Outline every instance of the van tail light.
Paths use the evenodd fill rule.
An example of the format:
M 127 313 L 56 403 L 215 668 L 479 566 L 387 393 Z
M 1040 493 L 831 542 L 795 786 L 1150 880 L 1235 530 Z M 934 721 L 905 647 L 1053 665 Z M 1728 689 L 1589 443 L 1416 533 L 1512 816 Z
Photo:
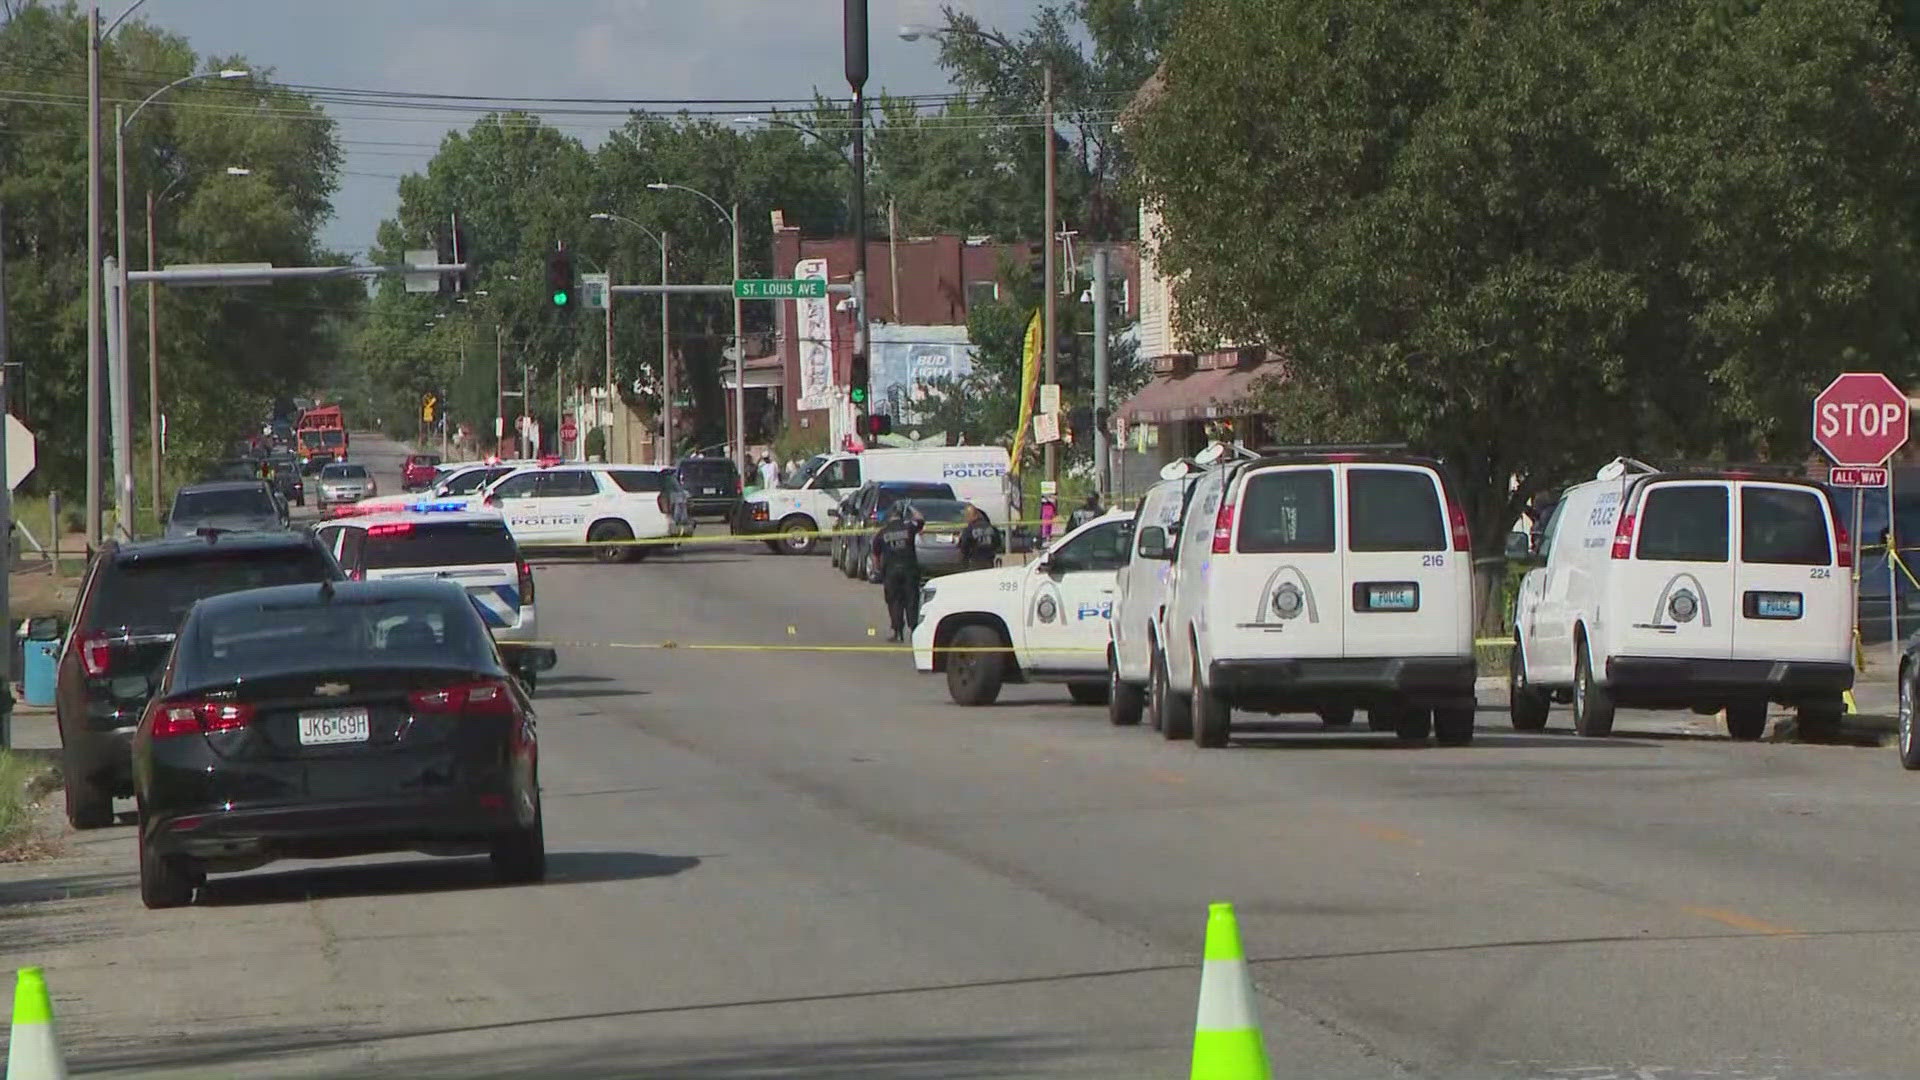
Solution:
M 85 637 L 81 643 L 81 657 L 86 672 L 89 676 L 98 677 L 107 675 L 111 668 L 112 647 L 108 639 L 102 636 Z
M 408 697 L 415 714 L 514 715 L 516 709 L 510 690 L 500 680 L 481 680 L 433 689 L 413 691 Z
M 1453 552 L 1469 553 L 1472 547 L 1470 526 L 1463 507 L 1449 487 L 1445 492 Z
M 1618 518 L 1611 551 L 1611 559 L 1624 560 L 1631 558 L 1636 520 L 1634 514 L 1622 512 Z
M 671 501 L 668 494 L 664 491 L 657 496 L 657 507 L 660 513 L 671 516 Z
M 534 603 L 534 590 L 535 590 L 533 574 L 529 563 L 522 559 L 517 565 L 518 585 L 522 605 Z
M 244 703 L 207 700 L 186 700 L 155 704 L 151 733 L 152 738 L 166 738 L 235 730 L 248 726 L 256 716 L 254 706 Z
M 1224 500 L 1217 513 L 1214 528 L 1212 544 L 1212 552 L 1216 554 L 1225 554 L 1231 551 L 1234 522 L 1234 509 L 1231 500 Z
M 365 580 L 365 569 L 357 567 L 350 570 L 347 575 L 349 581 L 361 581 Z
M 1829 508 L 1836 548 L 1835 556 L 1837 566 L 1841 568 L 1852 568 L 1853 562 L 1852 543 L 1850 533 L 1840 516 L 1838 508 L 1830 502 Z

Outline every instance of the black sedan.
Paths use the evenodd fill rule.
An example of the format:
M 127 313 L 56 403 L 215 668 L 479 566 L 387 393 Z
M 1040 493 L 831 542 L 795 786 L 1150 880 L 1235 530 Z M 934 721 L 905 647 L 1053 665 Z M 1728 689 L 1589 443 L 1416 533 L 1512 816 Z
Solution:
M 462 587 L 446 581 L 387 581 L 249 589 L 200 602 L 183 624 L 158 691 L 143 716 L 133 742 L 142 900 L 150 909 L 188 904 L 208 873 L 247 870 L 278 859 L 313 859 L 408 851 L 439 855 L 490 854 L 497 874 L 507 882 L 541 881 L 546 865 L 532 704 L 505 667 L 486 628 Z

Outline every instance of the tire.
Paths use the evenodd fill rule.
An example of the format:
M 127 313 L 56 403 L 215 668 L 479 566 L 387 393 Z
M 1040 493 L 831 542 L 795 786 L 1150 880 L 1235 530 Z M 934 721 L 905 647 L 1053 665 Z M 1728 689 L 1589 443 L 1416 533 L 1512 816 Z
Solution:
M 1800 741 L 1807 743 L 1831 743 L 1838 740 L 1845 713 L 1845 702 L 1823 702 L 1813 705 L 1801 705 L 1796 712 L 1796 727 Z
M 1584 737 L 1608 737 L 1611 733 L 1615 716 L 1615 707 L 1610 692 L 1594 681 L 1585 642 L 1576 642 L 1577 651 L 1573 708 L 1576 733 Z
M 1920 770 L 1920 739 L 1915 732 L 1916 694 L 1913 671 L 1902 671 L 1898 687 L 1898 753 L 1902 766 L 1908 770 Z
M 1419 743 L 1426 741 L 1432 729 L 1433 714 L 1431 710 L 1416 708 L 1405 708 L 1394 713 L 1394 729 L 1397 736 L 1402 742 Z
M 529 696 L 534 696 L 537 689 L 538 673 L 530 670 L 523 670 L 517 673 L 517 677 Z
M 139 878 L 141 899 L 147 909 L 161 909 L 185 906 L 192 902 L 197 877 L 189 860 L 180 856 L 162 856 L 153 852 L 151 845 L 143 836 L 138 845 Z
M 88 771 L 75 755 L 69 753 L 63 756 L 63 765 L 66 813 L 71 826 L 77 830 L 86 830 L 107 827 L 114 823 L 111 791 L 88 776 Z
M 1004 680 L 1004 654 L 996 652 L 955 652 L 946 657 L 946 670 L 949 693 L 954 703 L 965 706 L 988 706 L 996 702 Z M 989 627 L 975 625 L 961 628 L 951 641 L 952 647 L 968 649 L 1004 648 L 1008 643 Z
M 1319 718 L 1324 725 L 1328 727 L 1343 728 L 1351 725 L 1355 717 L 1355 709 L 1351 707 L 1339 707 L 1337 708 L 1325 708 L 1318 711 Z
M 1111 648 L 1109 654 L 1109 678 L 1106 697 L 1110 723 L 1115 726 L 1134 726 L 1140 723 L 1144 710 L 1145 696 L 1140 688 L 1121 680 L 1117 665 L 1117 660 Z
M 632 532 L 624 523 L 612 522 L 600 522 L 591 527 L 587 537 L 589 545 L 596 545 L 593 550 L 596 560 L 604 564 L 627 562 L 637 549 L 622 542 L 633 540 Z
M 1231 726 L 1231 707 L 1203 684 L 1196 650 L 1192 663 L 1192 692 L 1191 697 L 1192 737 L 1196 746 L 1203 748 L 1219 748 L 1227 745 Z
M 1765 734 L 1767 723 L 1767 702 L 1763 701 L 1745 701 L 1729 703 L 1725 709 L 1727 730 L 1731 738 L 1737 741 L 1757 741 Z
M 1109 688 L 1107 683 L 1081 682 L 1067 683 L 1069 695 L 1075 704 L 1092 706 L 1109 704 Z
M 1396 730 L 1396 724 L 1395 715 L 1391 710 L 1383 708 L 1370 708 L 1366 711 L 1369 731 L 1380 732 L 1391 732 Z
M 1432 712 L 1433 732 L 1436 743 L 1443 746 L 1466 746 L 1472 742 L 1475 723 L 1475 708 L 1469 707 L 1436 708 Z
M 818 547 L 818 538 L 813 534 L 817 529 L 817 525 L 812 520 L 801 515 L 796 515 L 783 520 L 780 525 L 782 535 L 779 542 L 781 552 L 790 555 L 809 555 Z
M 532 825 L 511 830 L 496 838 L 491 846 L 490 859 L 498 879 L 504 884 L 529 884 L 544 881 L 546 874 L 546 851 L 544 841 L 543 811 L 537 805 L 535 819 Z
M 1192 719 L 1189 707 L 1171 688 L 1166 672 L 1164 654 L 1156 651 L 1153 658 L 1150 696 L 1151 706 L 1156 716 L 1155 725 L 1167 741 L 1185 740 L 1192 737 Z
M 1538 731 L 1546 728 L 1551 702 L 1547 695 L 1529 687 L 1525 679 L 1524 658 L 1517 640 L 1509 656 L 1508 708 L 1511 725 L 1517 731 Z
M 867 584 L 883 584 L 883 576 L 880 561 L 876 550 L 870 549 L 864 556 L 861 577 Z

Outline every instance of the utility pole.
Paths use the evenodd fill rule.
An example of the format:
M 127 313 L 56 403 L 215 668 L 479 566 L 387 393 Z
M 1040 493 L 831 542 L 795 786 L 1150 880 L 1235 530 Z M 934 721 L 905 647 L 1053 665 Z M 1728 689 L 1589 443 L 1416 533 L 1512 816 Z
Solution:
M 1109 383 L 1108 309 L 1109 285 L 1108 281 L 1109 253 L 1105 245 L 1096 247 L 1092 255 L 1093 349 L 1093 438 L 1096 490 L 1104 503 L 1110 491 L 1109 468 L 1109 443 L 1105 420 L 1108 405 Z
M 129 388 L 126 331 L 121 315 L 124 307 L 124 292 L 128 282 L 123 268 L 115 256 L 106 258 L 106 330 L 108 395 L 110 410 L 111 463 L 116 519 L 115 531 L 121 539 L 131 539 L 133 535 L 131 500 L 132 474 L 130 460 Z
M 888 200 L 888 218 L 890 289 L 891 300 L 889 313 L 891 322 L 895 324 L 900 323 L 900 293 L 899 270 L 897 241 L 899 229 L 895 199 L 890 196 Z
M 856 383 L 852 410 L 854 431 L 863 437 L 866 429 L 865 417 L 871 405 L 866 396 L 870 383 L 870 348 L 866 285 L 867 277 L 867 241 L 865 199 L 864 138 L 864 87 L 869 75 L 868 0 L 845 0 L 843 21 L 845 76 L 851 90 L 852 144 L 851 149 L 852 185 L 849 203 L 852 218 L 855 252 L 852 298 L 855 306 L 855 327 L 851 373 Z
M 1043 65 L 1043 119 L 1045 195 L 1044 201 L 1043 320 L 1044 380 L 1048 384 L 1056 383 L 1056 249 L 1056 168 L 1054 146 L 1054 103 L 1052 66 L 1049 62 Z M 1053 484 L 1057 498 L 1059 474 L 1058 442 L 1048 442 L 1044 448 L 1044 463 L 1047 480 Z
M 504 341 L 503 328 L 496 322 L 496 402 L 497 410 L 495 427 L 494 456 L 505 457 L 501 453 L 506 431 L 504 375 Z
M 150 482 L 157 522 L 161 509 L 163 496 L 161 491 L 160 392 L 158 354 L 157 283 L 150 280 L 147 284 L 147 314 L 149 401 Z M 155 195 L 149 186 L 146 196 L 147 267 L 149 271 L 157 269 L 157 239 L 155 229 Z
M 603 459 L 612 462 L 612 420 L 614 415 L 612 407 L 615 399 L 614 376 L 614 312 L 613 305 L 614 295 L 610 289 L 615 276 L 613 264 L 610 258 L 607 267 L 608 286 L 604 296 L 605 334 L 605 371 L 604 376 L 607 411 L 609 422 L 603 446 Z M 585 437 L 583 431 L 579 434 L 580 443 L 576 453 L 584 460 Z
M 674 374 L 669 341 L 669 294 L 663 291 L 660 298 L 661 312 L 661 377 L 663 389 L 663 446 L 659 459 L 660 464 L 674 464 Z M 660 283 L 664 286 L 668 283 L 669 267 L 668 255 L 669 233 L 663 229 L 660 235 L 661 257 Z
M 90 550 L 99 548 L 102 538 L 101 460 L 102 442 L 102 348 L 101 331 L 102 251 L 100 169 L 100 109 L 101 105 L 100 40 L 100 20 L 97 0 L 89 4 L 88 23 L 87 193 L 88 267 L 87 299 L 86 534 Z
M 9 353 L 5 259 L 6 254 L 4 204 L 0 202 L 0 622 L 7 626 L 6 647 L 0 650 L 0 751 L 11 747 L 11 716 L 13 703 L 11 689 L 12 622 L 10 608 L 10 583 L 13 521 L 10 485 L 5 482 L 8 476 L 7 443 L 5 428 L 9 405 L 7 394 Z M 54 577 L 59 577 L 57 560 L 53 568 Z M 56 521 L 56 546 L 58 529 Z
M 743 302 L 736 289 L 733 304 L 733 312 L 735 355 L 734 371 L 736 384 L 734 406 L 735 435 L 734 456 L 742 478 L 748 475 L 748 464 L 746 452 L 745 413 L 744 399 L 745 357 L 746 345 L 743 333 Z M 731 206 L 733 278 L 738 282 L 741 277 L 742 243 L 739 205 L 737 201 Z

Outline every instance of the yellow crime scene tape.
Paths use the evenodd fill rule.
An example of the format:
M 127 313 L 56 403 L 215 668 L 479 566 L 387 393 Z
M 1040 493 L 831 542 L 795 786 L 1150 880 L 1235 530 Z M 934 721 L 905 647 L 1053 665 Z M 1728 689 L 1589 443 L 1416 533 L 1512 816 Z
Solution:
M 778 543 L 790 539 L 812 539 L 875 534 L 878 528 L 794 530 L 771 528 L 767 532 L 742 534 L 733 532 L 689 535 L 681 537 L 656 537 L 622 540 L 598 541 L 577 546 L 603 547 L 608 546 L 672 546 L 702 543 Z M 927 525 L 922 532 L 934 534 L 958 534 L 965 531 L 966 526 L 954 524 Z M 996 528 L 1041 525 L 1039 520 L 1019 520 L 995 524 Z M 1055 522 L 1063 534 L 1066 530 L 1063 517 Z

